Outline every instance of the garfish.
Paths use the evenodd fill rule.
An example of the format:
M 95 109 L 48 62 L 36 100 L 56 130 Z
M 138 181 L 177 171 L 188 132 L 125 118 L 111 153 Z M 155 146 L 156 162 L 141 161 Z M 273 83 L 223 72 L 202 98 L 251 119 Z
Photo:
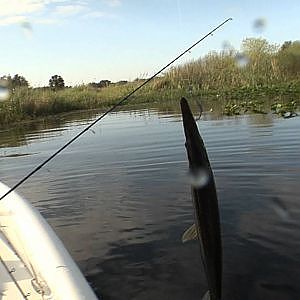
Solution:
M 213 173 L 210 164 L 204 143 L 201 137 L 192 113 L 186 99 L 182 97 L 181 102 L 181 107 L 184 131 L 186 139 L 185 145 L 189 162 L 189 169 L 192 180 L 192 186 L 191 188 L 195 214 L 195 224 L 190 227 L 183 235 L 183 241 L 198 238 L 200 242 L 201 254 L 208 285 L 208 290 L 202 299 L 209 300 L 220 300 L 222 289 L 222 247 L 220 221 L 218 203 L 216 190 Z

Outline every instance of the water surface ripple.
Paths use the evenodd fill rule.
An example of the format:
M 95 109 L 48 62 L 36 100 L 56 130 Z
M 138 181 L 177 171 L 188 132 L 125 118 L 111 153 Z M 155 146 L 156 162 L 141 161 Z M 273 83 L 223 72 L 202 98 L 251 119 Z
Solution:
M 92 285 L 104 299 L 190 299 L 200 300 L 206 289 L 206 285 L 197 242 L 181 244 L 181 235 L 186 228 L 193 223 L 193 211 L 187 174 L 188 165 L 184 145 L 183 129 L 178 115 L 163 114 L 153 110 L 114 113 L 106 118 L 21 187 L 19 191 L 37 207 L 54 228 Z M 253 115 L 215 120 L 207 117 L 198 122 L 214 170 L 220 205 L 224 253 L 224 299 L 296 299 L 300 298 L 300 204 L 299 200 L 300 184 L 300 118 L 284 120 L 268 115 Z M 79 120 L 48 126 L 33 126 L 26 131 L 14 128 L 0 131 L 0 179 L 7 184 L 13 185 L 30 170 L 83 128 L 89 119 Z

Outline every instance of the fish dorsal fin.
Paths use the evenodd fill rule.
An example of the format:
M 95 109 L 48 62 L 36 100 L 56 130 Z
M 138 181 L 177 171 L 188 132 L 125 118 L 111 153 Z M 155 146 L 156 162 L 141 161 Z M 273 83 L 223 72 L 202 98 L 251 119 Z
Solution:
M 209 291 L 208 290 L 202 298 L 202 300 L 211 300 L 211 299 Z
M 193 240 L 197 240 L 198 239 L 198 235 L 196 227 L 196 225 L 194 224 L 191 226 L 183 233 L 182 240 L 183 243 Z

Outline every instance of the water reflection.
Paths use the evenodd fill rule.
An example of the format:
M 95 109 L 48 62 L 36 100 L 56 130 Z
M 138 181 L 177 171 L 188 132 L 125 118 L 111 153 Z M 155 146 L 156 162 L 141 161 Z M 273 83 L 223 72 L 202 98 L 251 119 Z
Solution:
M 275 120 L 274 118 L 275 117 L 270 114 L 255 114 L 250 118 L 248 118 L 248 121 L 251 128 L 251 125 L 256 125 L 260 127 L 272 127 Z M 253 130 L 255 131 L 258 129 L 256 128 Z
M 20 192 L 27 196 L 53 226 L 94 287 L 106 299 L 183 299 L 200 299 L 207 288 L 197 242 L 182 244 L 181 235 L 193 222 L 193 214 L 183 132 L 178 106 L 173 108 L 123 111 L 110 115 L 59 156 L 37 175 L 20 188 Z M 300 159 L 299 118 L 285 120 L 269 115 L 254 115 L 222 118 L 208 113 L 204 104 L 204 116 L 198 123 L 205 142 L 214 172 L 220 201 L 224 250 L 224 299 L 296 299 L 300 292 L 297 279 L 300 278 L 299 233 L 300 206 L 299 200 Z M 1 141 L 7 155 L 1 158 L 0 179 L 12 185 L 32 168 L 82 129 L 92 116 L 88 116 L 80 120 L 73 119 L 44 127 L 32 124 L 32 130 L 17 132 L 14 128 L 1 133 L 6 142 Z M 13 153 L 34 153 L 34 155 L 17 156 Z
M 27 145 L 32 140 L 42 139 L 44 137 L 50 138 L 55 136 L 68 127 L 75 125 L 79 122 L 81 125 L 83 122 L 87 122 L 96 115 L 96 111 L 85 111 L 85 112 L 65 114 L 66 115 L 62 114 L 58 116 L 54 116 L 43 119 L 39 119 L 35 121 L 30 121 L 18 124 L 19 123 L 12 124 L 5 127 L 0 128 L 0 148 L 11 147 L 17 147 Z

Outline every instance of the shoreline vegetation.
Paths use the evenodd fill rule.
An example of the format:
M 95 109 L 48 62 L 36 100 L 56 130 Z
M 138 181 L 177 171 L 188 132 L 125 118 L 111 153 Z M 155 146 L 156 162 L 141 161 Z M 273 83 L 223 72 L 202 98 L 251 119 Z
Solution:
M 214 102 L 214 106 L 220 105 L 224 115 L 236 115 L 244 113 L 265 113 L 272 111 L 284 117 L 290 117 L 296 115 L 300 98 L 300 41 L 291 42 L 289 41 L 280 46 L 271 44 L 263 39 L 250 38 L 243 40 L 240 52 L 227 45 L 222 52 L 212 52 L 196 60 L 172 68 L 161 76 L 155 79 L 134 95 L 130 101 L 130 105 L 146 105 L 150 103 L 162 103 L 177 100 L 183 97 Z M 56 75 L 49 80 L 49 87 L 35 88 L 30 88 L 26 79 L 18 74 L 14 77 L 6 76 L 2 77 L 2 88 L 5 81 L 10 95 L 6 100 L 0 100 L 0 126 L 5 126 L 17 122 L 73 111 L 95 109 L 106 109 L 110 107 L 147 79 L 137 79 L 131 82 L 123 81 L 112 83 L 108 80 L 72 87 L 65 87 L 63 80 L 60 76 Z

